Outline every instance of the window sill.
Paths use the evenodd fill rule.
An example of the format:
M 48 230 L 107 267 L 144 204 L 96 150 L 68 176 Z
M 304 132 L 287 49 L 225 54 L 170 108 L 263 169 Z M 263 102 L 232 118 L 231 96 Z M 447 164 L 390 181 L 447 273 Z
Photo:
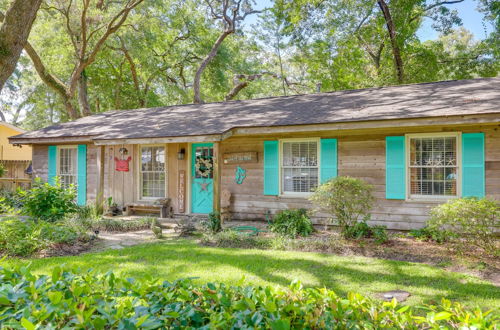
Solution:
M 283 193 L 278 196 L 278 197 L 283 198 L 307 198 L 311 196 L 312 196 L 313 193 Z
M 445 203 L 451 199 L 455 199 L 460 198 L 457 196 L 445 196 L 441 197 L 412 197 L 408 198 L 404 201 L 414 203 L 433 203 L 438 204 Z

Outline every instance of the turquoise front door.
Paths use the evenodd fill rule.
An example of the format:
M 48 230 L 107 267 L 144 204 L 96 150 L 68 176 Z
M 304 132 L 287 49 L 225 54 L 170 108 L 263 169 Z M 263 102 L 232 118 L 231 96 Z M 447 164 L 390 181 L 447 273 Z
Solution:
M 213 211 L 213 143 L 203 143 L 201 144 L 192 144 L 192 151 L 191 171 L 192 184 L 191 188 L 192 194 L 192 203 L 191 208 L 192 213 L 196 213 L 207 214 Z

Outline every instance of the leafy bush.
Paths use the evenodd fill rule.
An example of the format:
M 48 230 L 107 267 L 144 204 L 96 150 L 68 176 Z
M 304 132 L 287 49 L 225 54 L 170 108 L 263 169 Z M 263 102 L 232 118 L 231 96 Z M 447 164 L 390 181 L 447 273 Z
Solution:
M 201 225 L 203 229 L 211 233 L 216 233 L 221 231 L 222 229 L 221 219 L 220 214 L 219 212 L 212 212 L 208 215 L 208 219 L 201 222 Z
M 77 210 L 77 206 L 75 202 L 76 194 L 74 187 L 67 189 L 61 186 L 59 180 L 56 180 L 55 186 L 48 183 L 43 183 L 40 178 L 36 178 L 32 189 L 21 192 L 23 205 L 22 209 L 24 214 L 31 216 L 35 220 L 51 221 L 52 222 L 61 220 L 68 214 L 73 213 Z
M 443 243 L 451 240 L 455 235 L 447 230 L 432 228 L 427 226 L 422 228 L 418 229 L 411 230 L 409 234 L 411 236 L 418 240 L 427 241 L 433 241 L 439 243 Z
M 96 203 L 98 202 L 82 206 L 78 206 L 76 210 L 75 214 L 77 218 L 83 221 L 97 221 L 101 219 L 104 212 L 103 204 L 101 203 Z
M 0 320 L 5 328 L 40 328 L 154 329 L 158 328 L 175 329 L 186 328 L 237 329 L 318 329 L 329 328 L 342 329 L 361 328 L 365 329 L 400 328 L 416 329 L 461 328 L 494 329 L 500 320 L 498 314 L 477 310 L 468 310 L 458 303 L 443 300 L 440 305 L 417 307 L 401 306 L 394 300 L 390 302 L 380 302 L 352 293 L 344 297 L 324 288 L 304 288 L 296 281 L 287 288 L 273 287 L 229 286 L 217 283 L 208 283 L 204 285 L 195 285 L 190 280 L 164 281 L 140 281 L 116 277 L 112 272 L 102 275 L 90 271 L 82 274 L 78 274 L 55 267 L 51 276 L 34 276 L 25 267 L 11 270 L 0 267 L 0 276 L 2 283 L 0 290 Z
M 21 195 L 23 190 L 19 187 L 14 191 L 4 189 L 0 190 L 0 213 L 15 214 L 19 213 L 20 209 L 21 209 L 23 204 Z
M 80 236 L 78 232 L 73 228 L 69 227 L 62 223 L 54 223 L 40 222 L 34 226 L 32 234 L 32 238 L 36 239 L 40 242 L 47 242 L 47 244 L 68 244 L 76 241 Z
M 376 226 L 370 227 L 365 221 L 361 221 L 344 230 L 343 235 L 345 238 L 350 239 L 374 238 L 376 243 L 380 244 L 384 243 L 388 241 L 388 237 L 387 232 L 385 226 Z
M 377 225 L 379 226 L 374 226 L 370 228 L 371 234 L 371 235 L 375 240 L 376 243 L 381 244 L 382 244 L 388 241 L 389 239 L 388 234 L 387 236 L 387 231 L 385 226 Z
M 16 218 L 10 218 L 6 220 L 0 221 L 0 254 L 12 256 L 23 256 L 21 257 L 29 256 L 37 250 L 39 243 L 32 235 L 34 224 L 30 221 L 22 221 Z
M 280 235 L 294 238 L 298 236 L 309 236 L 313 231 L 313 226 L 311 221 L 307 215 L 307 211 L 304 209 L 291 209 L 289 210 L 283 210 L 277 213 L 274 217 L 272 222 L 269 227 L 271 231 Z
M 316 205 L 319 210 L 324 211 L 333 216 L 341 228 L 342 232 L 347 234 L 346 230 L 355 225 L 361 220 L 368 220 L 370 216 L 370 212 L 374 203 L 373 190 L 372 186 L 359 179 L 350 177 L 336 177 L 320 185 L 309 199 Z
M 366 222 L 367 221 L 361 221 L 356 223 L 351 226 L 346 228 L 343 232 L 344 237 L 350 239 L 359 239 L 367 237 L 369 237 L 371 233 L 370 228 Z
M 27 257 L 40 250 L 42 250 L 54 244 L 71 244 L 84 236 L 84 234 L 63 223 L 34 222 L 29 220 L 24 221 L 16 218 L 10 218 L 0 222 L 0 254 L 15 256 Z
M 500 218 L 500 202 L 485 198 L 480 199 L 474 198 L 462 198 L 448 201 L 447 203 L 435 207 L 431 210 L 430 219 L 428 222 L 428 226 L 437 230 L 447 230 L 462 238 L 459 242 L 463 242 L 465 247 L 471 244 L 481 248 L 490 253 L 496 253 L 496 239 L 494 236 L 494 229 L 499 226 Z

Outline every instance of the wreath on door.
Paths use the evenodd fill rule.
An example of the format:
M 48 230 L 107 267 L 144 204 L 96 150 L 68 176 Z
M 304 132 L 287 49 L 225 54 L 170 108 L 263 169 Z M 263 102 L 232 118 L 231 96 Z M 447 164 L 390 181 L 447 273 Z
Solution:
M 195 169 L 196 175 L 201 177 L 204 178 L 209 178 L 211 174 L 213 166 L 212 161 L 211 159 L 205 159 L 201 157 L 197 157 L 199 158 L 196 158 Z

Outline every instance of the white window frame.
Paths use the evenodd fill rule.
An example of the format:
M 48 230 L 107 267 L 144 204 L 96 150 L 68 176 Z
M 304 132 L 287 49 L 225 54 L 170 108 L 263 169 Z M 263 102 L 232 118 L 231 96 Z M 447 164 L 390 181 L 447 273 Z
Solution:
M 279 182 L 280 196 L 289 197 L 308 197 L 312 195 L 312 192 L 287 192 L 283 191 L 283 179 L 282 175 L 283 175 L 282 171 L 283 151 L 283 143 L 288 142 L 317 142 L 317 153 L 318 161 L 317 159 L 318 179 L 318 185 L 320 184 L 321 172 L 321 151 L 320 138 L 318 137 L 316 138 L 296 138 L 280 139 L 279 142 Z
M 446 201 L 450 199 L 460 198 L 462 194 L 462 151 L 461 132 L 437 132 L 435 133 L 414 133 L 405 135 L 405 158 L 406 162 L 405 166 L 406 180 L 406 201 L 419 201 L 442 202 Z M 419 195 L 411 194 L 411 186 L 410 163 L 410 142 L 411 138 L 428 138 L 431 137 L 456 137 L 456 146 L 457 150 L 456 154 L 457 172 L 456 186 L 457 191 L 456 195 Z
M 138 201 L 154 201 L 160 199 L 167 198 L 169 197 L 168 188 L 168 144 L 139 144 L 137 150 L 137 171 L 138 193 Z M 143 197 L 142 180 L 142 147 L 163 147 L 165 151 L 165 166 L 164 170 L 165 178 L 165 195 L 162 197 Z
M 64 149 L 74 149 L 75 151 L 75 156 L 76 170 L 74 174 L 75 178 L 75 184 L 74 182 L 75 189 L 77 189 L 78 181 L 78 146 L 76 145 L 59 145 L 61 146 L 57 146 L 56 161 L 56 175 L 59 179 L 61 184 L 62 184 L 61 179 L 60 168 L 60 164 L 61 150 Z

